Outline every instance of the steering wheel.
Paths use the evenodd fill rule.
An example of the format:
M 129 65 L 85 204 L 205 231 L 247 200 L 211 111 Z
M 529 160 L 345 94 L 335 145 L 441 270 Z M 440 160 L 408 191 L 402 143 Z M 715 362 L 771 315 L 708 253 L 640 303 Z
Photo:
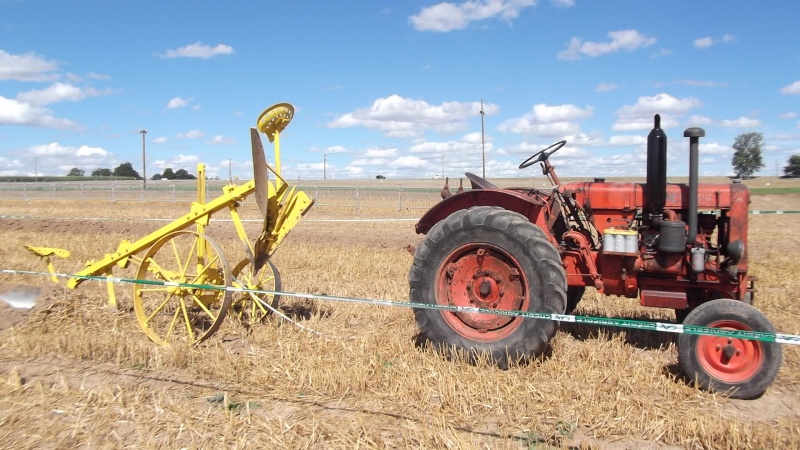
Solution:
M 523 169 L 528 167 L 538 162 L 547 160 L 551 155 L 560 149 L 566 144 L 566 140 L 561 140 L 536 153 L 527 159 L 519 165 L 519 169 Z

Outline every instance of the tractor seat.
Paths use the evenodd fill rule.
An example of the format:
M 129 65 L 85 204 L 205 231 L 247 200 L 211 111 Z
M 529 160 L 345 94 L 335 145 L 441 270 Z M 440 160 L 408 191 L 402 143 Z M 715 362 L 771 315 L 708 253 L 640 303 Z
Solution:
M 37 247 L 25 245 L 24 247 L 28 250 L 37 255 L 41 257 L 46 257 L 54 255 L 62 258 L 66 258 L 70 256 L 70 252 L 63 249 L 43 247 Z
M 482 189 L 486 190 L 495 189 L 500 189 L 496 185 L 470 172 L 466 172 L 465 175 L 470 181 L 473 189 Z

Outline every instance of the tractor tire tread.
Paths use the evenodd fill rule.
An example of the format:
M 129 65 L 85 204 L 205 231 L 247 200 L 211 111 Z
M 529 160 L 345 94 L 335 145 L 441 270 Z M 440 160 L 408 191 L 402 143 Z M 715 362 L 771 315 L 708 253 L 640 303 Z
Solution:
M 435 284 L 439 266 L 451 251 L 461 245 L 473 242 L 492 242 L 519 259 L 530 285 L 525 288 L 530 298 L 528 311 L 561 314 L 566 307 L 566 275 L 557 250 L 546 238 L 543 231 L 520 214 L 497 207 L 480 206 L 458 211 L 434 225 L 414 255 L 414 260 L 408 276 L 411 303 L 437 304 Z M 525 319 L 512 334 L 494 342 L 476 342 L 459 335 L 444 320 L 441 311 L 424 308 L 415 308 L 415 317 L 421 336 L 439 350 L 451 354 L 466 351 L 472 362 L 479 354 L 486 354 L 501 367 L 507 367 L 512 360 L 523 360 L 539 355 L 544 351 L 558 328 L 558 322 L 541 319 Z

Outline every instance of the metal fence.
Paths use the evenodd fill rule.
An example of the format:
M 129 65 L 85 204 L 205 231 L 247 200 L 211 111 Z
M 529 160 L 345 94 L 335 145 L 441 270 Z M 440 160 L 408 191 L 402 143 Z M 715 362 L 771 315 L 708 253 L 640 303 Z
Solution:
M 184 203 L 193 201 L 197 198 L 196 181 L 185 181 L 155 182 L 147 183 L 146 187 L 139 181 L 81 182 L 40 182 L 0 183 L 0 200 L 50 200 L 123 202 L 127 201 Z M 440 189 L 420 187 L 358 187 L 299 185 L 296 189 L 301 190 L 314 199 L 316 206 L 339 207 L 358 209 L 414 210 L 426 210 L 441 200 Z M 206 200 L 221 196 L 226 183 L 209 180 L 206 185 Z M 255 202 L 254 196 L 249 196 L 245 202 Z

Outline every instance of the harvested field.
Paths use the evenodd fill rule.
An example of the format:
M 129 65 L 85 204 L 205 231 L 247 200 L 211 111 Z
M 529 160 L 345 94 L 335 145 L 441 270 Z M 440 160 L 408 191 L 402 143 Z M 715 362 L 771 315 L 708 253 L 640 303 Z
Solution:
M 415 346 L 416 327 L 411 309 L 287 298 L 281 301 L 281 310 L 315 334 L 273 317 L 250 329 L 230 318 L 212 338 L 197 347 L 158 347 L 147 339 L 131 312 L 131 285 L 117 288 L 123 311 L 109 311 L 105 285 L 88 280 L 73 291 L 51 283 L 44 277 L 0 274 L 0 286 L 31 285 L 43 289 L 33 310 L 13 309 L 0 302 L 0 442 L 8 448 L 422 448 L 800 448 L 800 347 L 784 345 L 784 362 L 777 380 L 762 398 L 747 402 L 695 390 L 679 373 L 674 335 L 564 324 L 551 343 L 551 351 L 540 360 L 503 371 L 486 364 L 449 361 L 429 349 Z M 283 276 L 284 291 L 407 302 L 410 256 L 404 248 L 422 241 L 412 228 L 418 212 L 392 212 L 314 208 L 281 246 L 273 260 Z M 188 206 L 147 203 L 2 201 L 0 268 L 43 271 L 45 266 L 21 247 L 26 244 L 67 248 L 73 256 L 56 262 L 59 272 L 78 272 L 85 262 L 115 250 L 120 241 L 137 239 L 187 211 Z M 800 334 L 799 277 L 794 261 L 800 252 L 800 236 L 794 231 L 799 215 L 751 215 L 750 258 L 752 273 L 759 278 L 757 304 L 782 333 Z M 672 311 L 643 308 L 630 298 L 602 297 L 590 290 L 575 314 L 670 321 Z M 225 214 L 213 218 L 208 233 L 220 242 L 232 261 L 244 257 Z M 800 209 L 800 195 L 754 196 L 751 209 Z M 128 268 L 114 275 L 133 278 L 136 270 Z M 248 232 L 255 234 L 260 224 L 248 221 Z M 333 221 L 402 218 L 398 221 Z M 254 220 L 258 214 L 252 208 L 243 215 Z

